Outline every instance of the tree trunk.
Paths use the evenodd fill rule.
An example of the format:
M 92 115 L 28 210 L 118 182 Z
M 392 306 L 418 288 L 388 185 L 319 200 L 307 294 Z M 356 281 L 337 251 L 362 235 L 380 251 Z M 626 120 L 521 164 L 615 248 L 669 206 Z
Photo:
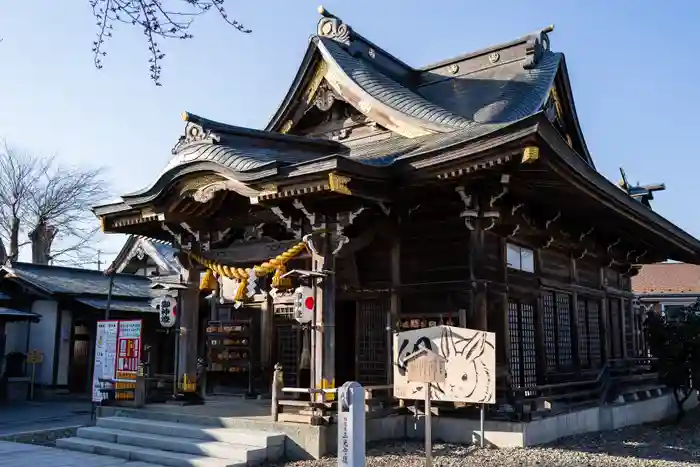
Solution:
M 13 217 L 11 221 L 10 243 L 9 258 L 12 261 L 17 261 L 19 253 L 19 241 L 20 223 L 20 219 L 17 217 Z
M 51 247 L 56 234 L 57 229 L 54 227 L 49 225 L 44 221 L 39 221 L 36 227 L 29 235 L 31 241 L 32 257 L 32 263 L 45 265 L 49 264 Z

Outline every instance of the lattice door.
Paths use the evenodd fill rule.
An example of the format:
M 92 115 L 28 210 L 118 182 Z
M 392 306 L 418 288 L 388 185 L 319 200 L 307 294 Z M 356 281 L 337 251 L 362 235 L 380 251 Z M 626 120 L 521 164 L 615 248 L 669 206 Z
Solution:
M 571 313 L 570 298 L 569 294 L 559 293 L 556 296 L 557 318 L 557 324 L 558 364 L 560 368 L 567 368 L 573 366 L 571 329 Z
M 274 319 L 276 338 L 276 361 L 282 365 L 284 385 L 290 387 L 297 387 L 299 382 L 298 379 L 299 363 L 302 347 L 302 330 L 298 323 L 293 319 L 293 308 L 290 306 L 276 306 L 274 314 Z
M 386 330 L 387 311 L 388 303 L 384 300 L 363 300 L 357 302 L 357 313 L 356 317 L 357 335 L 357 380 L 364 385 L 373 385 L 386 384 L 388 375 L 388 346 Z
M 590 359 L 591 365 L 595 368 L 599 367 L 602 363 L 601 335 L 600 328 L 600 306 L 598 301 L 594 300 L 587 300 L 587 310 Z
M 534 306 L 529 303 L 511 300 L 509 303 L 509 311 L 508 315 L 511 353 L 510 358 L 510 364 L 513 386 L 529 388 L 537 385 L 537 375 L 535 329 Z
M 546 292 L 543 298 L 543 313 L 544 343 L 545 353 L 548 371 L 552 371 L 556 370 L 557 364 L 557 348 L 556 337 L 555 318 L 556 312 L 554 294 L 550 292 Z
M 592 366 L 591 357 L 589 348 L 590 338 L 588 327 L 586 300 L 580 297 L 577 303 L 577 314 L 578 342 L 580 363 L 583 368 L 588 368 Z
M 519 306 L 517 302 L 511 301 L 508 304 L 508 318 L 509 332 L 510 354 L 510 368 L 512 380 L 515 387 L 521 387 L 522 383 L 521 356 L 521 342 L 520 329 Z

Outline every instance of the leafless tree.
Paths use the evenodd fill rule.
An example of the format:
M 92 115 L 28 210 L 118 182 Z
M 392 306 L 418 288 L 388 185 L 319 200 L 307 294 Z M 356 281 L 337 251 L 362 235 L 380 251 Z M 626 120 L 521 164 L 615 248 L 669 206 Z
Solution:
M 105 41 L 112 37 L 114 24 L 120 22 L 135 26 L 142 30 L 147 42 L 148 49 L 150 54 L 149 64 L 150 78 L 160 87 L 161 68 L 160 64 L 165 55 L 159 44 L 160 39 L 191 39 L 190 27 L 196 18 L 211 11 L 217 12 L 224 22 L 243 33 L 253 32 L 237 21 L 230 18 L 224 7 L 225 0 L 89 0 L 98 28 L 97 38 L 93 43 L 94 64 L 100 70 L 103 65 L 103 59 L 106 53 L 103 49 Z
M 69 262 L 74 264 L 85 262 L 85 256 L 94 254 L 91 244 L 98 229 L 90 207 L 103 200 L 108 188 L 102 177 L 102 170 L 65 167 L 57 163 L 54 158 L 33 155 L 6 146 L 0 157 L 0 236 L 6 240 L 9 246 L 8 258 L 16 261 L 21 247 L 33 242 L 32 261 L 43 263 L 52 262 Z
M 20 248 L 28 242 L 20 243 L 20 237 L 23 221 L 27 217 L 31 192 L 40 169 L 38 160 L 30 155 L 10 147 L 5 144 L 2 155 L 0 155 L 0 236 L 10 245 L 7 255 L 10 260 L 17 260 Z

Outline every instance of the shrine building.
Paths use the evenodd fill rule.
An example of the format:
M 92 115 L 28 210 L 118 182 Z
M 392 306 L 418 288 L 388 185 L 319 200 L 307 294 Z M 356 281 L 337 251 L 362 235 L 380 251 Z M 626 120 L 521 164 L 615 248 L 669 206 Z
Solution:
M 645 343 L 640 312 L 629 283 L 641 265 L 669 260 L 700 264 L 700 242 L 653 210 L 649 188 L 612 183 L 597 170 L 580 126 L 564 54 L 554 50 L 550 27 L 502 44 L 421 67 L 410 66 L 323 9 L 320 20 L 287 94 L 264 129 L 241 128 L 184 112 L 185 130 L 173 148 L 170 162 L 148 187 L 94 209 L 104 231 L 168 242 L 177 252 L 185 289 L 180 290 L 178 379 L 198 383 L 182 386 L 206 400 L 211 394 L 243 393 L 268 394 L 275 364 L 282 365 L 285 387 L 332 388 L 352 379 L 366 385 L 391 385 L 394 360 L 391 341 L 395 332 L 446 324 L 496 333 L 497 404 L 489 409 L 489 419 L 525 420 L 601 402 L 604 381 L 617 384 L 613 399 L 656 378 Z M 294 289 L 311 285 L 315 312 L 310 322 L 295 320 Z M 205 378 L 197 368 L 197 357 L 205 360 Z M 224 337 L 235 329 L 239 337 Z

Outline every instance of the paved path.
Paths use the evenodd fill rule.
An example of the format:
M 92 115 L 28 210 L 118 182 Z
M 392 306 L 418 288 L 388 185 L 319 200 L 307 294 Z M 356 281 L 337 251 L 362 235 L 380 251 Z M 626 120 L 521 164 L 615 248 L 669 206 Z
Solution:
M 0 436 L 14 433 L 88 424 L 90 421 L 91 403 L 83 401 L 43 401 L 41 402 L 30 402 L 0 406 Z
M 15 467 L 38 466 L 66 467 L 163 467 L 158 465 L 139 462 L 130 462 L 123 459 L 108 457 L 41 446 L 0 441 L 0 467 Z

